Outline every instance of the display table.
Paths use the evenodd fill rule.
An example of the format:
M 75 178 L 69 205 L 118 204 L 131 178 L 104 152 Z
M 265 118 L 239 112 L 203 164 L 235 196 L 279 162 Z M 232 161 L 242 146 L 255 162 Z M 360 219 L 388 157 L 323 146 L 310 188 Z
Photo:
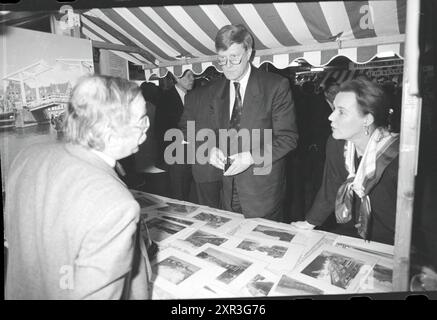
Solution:
M 175 299 L 283 296 L 361 293 L 392 292 L 393 246 L 352 238 L 315 230 L 298 230 L 291 225 L 258 218 L 246 219 L 240 214 L 220 210 L 137 191 L 131 190 L 141 207 L 141 229 L 144 240 L 149 247 L 151 238 L 158 246 L 158 250 L 152 261 L 152 299 Z

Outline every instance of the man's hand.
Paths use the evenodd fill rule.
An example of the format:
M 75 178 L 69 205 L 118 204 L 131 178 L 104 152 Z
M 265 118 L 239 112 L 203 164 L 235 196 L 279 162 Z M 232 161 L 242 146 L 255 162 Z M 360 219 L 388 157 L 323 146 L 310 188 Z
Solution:
M 253 164 L 254 164 L 254 160 L 250 152 L 244 152 L 236 154 L 235 154 L 229 157 L 230 158 L 232 163 L 228 170 L 224 173 L 224 176 L 230 176 L 238 174 L 244 171 L 248 168 Z
M 306 221 L 296 221 L 298 222 L 293 222 L 292 221 L 291 226 L 295 227 L 299 229 L 307 230 L 311 230 L 315 228 L 315 225 L 311 224 Z
M 226 158 L 221 150 L 215 147 L 214 146 L 211 150 L 209 160 L 208 162 L 215 167 L 219 169 L 224 170 L 224 166 L 226 162 Z

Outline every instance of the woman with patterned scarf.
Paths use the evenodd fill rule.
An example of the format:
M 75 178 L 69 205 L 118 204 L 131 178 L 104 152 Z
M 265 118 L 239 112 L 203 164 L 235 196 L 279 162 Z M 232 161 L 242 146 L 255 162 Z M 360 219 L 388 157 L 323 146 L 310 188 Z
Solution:
M 360 79 L 343 83 L 334 101 L 335 109 L 329 117 L 332 129 L 332 133 L 327 142 L 323 180 L 314 202 L 306 216 L 306 220 L 293 223 L 297 228 L 310 229 L 322 225 L 328 217 L 334 212 L 338 224 L 333 232 L 351 236 L 359 236 L 363 239 L 393 244 L 394 238 L 396 211 L 399 142 L 399 135 L 391 132 L 391 118 L 393 111 L 387 104 L 387 99 L 382 89 L 376 84 L 364 79 Z

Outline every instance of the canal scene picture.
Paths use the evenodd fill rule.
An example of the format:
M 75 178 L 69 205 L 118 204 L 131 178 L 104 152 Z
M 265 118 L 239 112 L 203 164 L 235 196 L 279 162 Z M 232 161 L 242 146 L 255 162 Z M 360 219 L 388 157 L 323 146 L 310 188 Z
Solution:
M 41 142 L 56 141 L 62 137 L 62 121 L 72 89 L 79 78 L 84 75 L 94 73 L 91 42 L 83 39 L 65 37 L 41 32 L 10 27 L 3 30 L 2 37 L 2 60 L 0 64 L 0 75 L 1 79 L 0 94 L 0 138 L 2 186 L 10 164 L 17 153 L 28 146 Z

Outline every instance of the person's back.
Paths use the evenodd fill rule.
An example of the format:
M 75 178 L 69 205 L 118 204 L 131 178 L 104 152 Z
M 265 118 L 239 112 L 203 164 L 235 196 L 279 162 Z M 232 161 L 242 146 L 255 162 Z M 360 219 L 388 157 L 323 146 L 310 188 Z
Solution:
M 9 243 L 6 295 L 6 299 L 78 299 L 82 298 L 113 299 L 121 299 L 124 283 L 120 278 L 124 275 L 121 270 L 128 274 L 132 263 L 131 252 L 121 247 L 114 247 L 109 251 L 113 234 L 118 228 L 105 228 L 113 224 L 114 219 L 119 219 L 117 224 L 123 228 L 135 228 L 138 217 L 138 205 L 110 166 L 81 146 L 66 144 L 47 145 L 36 145 L 21 153 L 12 165 L 8 179 L 6 193 L 8 197 L 6 205 L 6 237 Z M 98 270 L 99 259 L 117 260 L 117 270 Z M 121 210 L 112 210 L 120 205 L 126 208 L 125 214 L 115 214 Z M 115 287 L 104 289 L 108 282 L 113 282 Z M 102 250 L 95 256 L 94 250 Z

